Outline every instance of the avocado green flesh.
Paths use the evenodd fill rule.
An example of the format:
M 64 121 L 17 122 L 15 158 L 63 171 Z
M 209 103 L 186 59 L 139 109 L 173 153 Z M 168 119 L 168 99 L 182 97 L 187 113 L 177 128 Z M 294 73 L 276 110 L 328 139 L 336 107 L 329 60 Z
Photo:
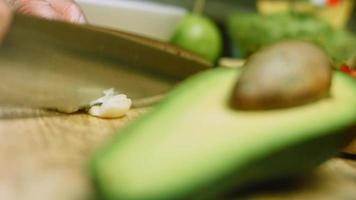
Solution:
M 342 73 L 335 72 L 330 97 L 307 105 L 285 109 L 262 111 L 241 111 L 230 109 L 229 104 L 231 92 L 238 75 L 235 70 L 227 69 L 213 69 L 193 77 L 176 88 L 161 105 L 120 132 L 118 136 L 96 154 L 92 164 L 94 177 L 102 195 L 107 199 L 180 199 L 191 195 L 199 196 L 199 191 L 204 191 L 215 195 L 214 183 L 223 182 L 219 187 L 229 187 L 235 183 L 256 181 L 260 178 L 286 175 L 307 168 L 302 165 L 313 166 L 324 160 L 336 152 L 341 143 L 334 139 L 343 136 L 342 130 L 356 124 L 356 82 Z M 315 146 L 316 152 L 310 151 L 308 156 L 315 161 L 290 165 L 291 158 L 304 156 L 310 145 L 302 151 L 293 151 L 293 146 L 302 149 L 299 144 L 318 144 L 309 141 L 321 141 L 328 138 L 334 138 L 323 144 Z M 256 168 L 256 164 L 270 166 L 266 172 L 257 167 L 257 172 L 249 178 L 245 171 L 249 166 Z M 267 158 L 277 152 L 282 151 L 284 155 L 277 160 L 278 165 L 269 163 Z M 224 188 L 215 187 L 216 191 Z M 287 168 L 282 169 L 287 162 Z M 224 183 L 221 178 L 227 179 Z M 263 160 L 267 162 L 258 163 Z

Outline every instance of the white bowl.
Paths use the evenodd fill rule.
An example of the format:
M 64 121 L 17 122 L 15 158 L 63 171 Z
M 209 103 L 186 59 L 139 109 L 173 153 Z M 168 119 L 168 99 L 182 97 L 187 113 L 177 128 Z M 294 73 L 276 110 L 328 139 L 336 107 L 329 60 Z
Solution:
M 117 29 L 133 33 L 160 40 L 168 41 L 182 17 L 186 15 L 187 11 L 183 8 L 179 7 L 143 1 L 125 0 L 76 0 L 82 9 L 87 18 L 88 22 L 94 25 Z

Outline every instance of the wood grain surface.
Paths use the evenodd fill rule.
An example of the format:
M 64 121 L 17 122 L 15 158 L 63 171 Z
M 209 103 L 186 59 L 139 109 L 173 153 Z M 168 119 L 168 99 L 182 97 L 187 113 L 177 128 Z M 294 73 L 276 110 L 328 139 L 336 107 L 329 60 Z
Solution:
M 92 117 L 85 114 L 81 114 L 67 115 L 49 111 L 25 109 L 21 109 L 3 108 L 0 116 L 0 200 L 18 200 L 22 199 L 33 200 L 79 200 L 90 199 L 93 197 L 89 179 L 86 173 L 86 165 L 89 158 L 94 149 L 126 123 L 140 114 L 143 110 L 134 110 L 125 118 L 114 120 L 105 120 Z
M 111 120 L 98 119 L 84 114 L 67 115 L 49 111 L 14 108 L 2 108 L 0 112 L 0 200 L 86 200 L 95 199 L 94 190 L 87 172 L 87 163 L 93 151 L 126 124 L 144 113 L 148 109 L 136 109 L 131 111 L 128 116 L 121 119 Z M 312 175 L 301 183 L 288 187 L 279 187 L 267 190 L 261 189 L 250 191 L 237 199 L 311 199 L 320 199 L 351 200 L 356 199 L 356 161 L 335 158 L 326 162 Z

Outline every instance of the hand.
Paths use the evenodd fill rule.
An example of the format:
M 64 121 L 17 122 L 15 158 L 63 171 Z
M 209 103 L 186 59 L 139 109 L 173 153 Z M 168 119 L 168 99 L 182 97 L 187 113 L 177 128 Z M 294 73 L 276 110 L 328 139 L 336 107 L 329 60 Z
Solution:
M 32 15 L 42 17 L 49 19 L 56 20 L 65 21 L 73 23 L 85 23 L 86 21 L 84 15 L 78 5 L 72 0 L 19 0 L 18 4 L 15 11 L 25 14 Z
M 11 3 L 17 2 L 16 11 L 20 12 L 24 14 L 28 14 L 43 17 L 49 19 L 65 21 L 73 23 L 85 23 L 85 18 L 82 12 L 78 6 L 71 0 L 17 0 L 19 1 L 13 0 L 6 0 Z M 12 16 L 11 11 L 5 0 L 0 0 L 0 44 L 9 27 Z
M 5 2 L 6 1 L 0 0 L 0 44 L 7 31 L 10 24 L 12 14 L 11 16 L 11 13 L 10 8 L 8 6 Z

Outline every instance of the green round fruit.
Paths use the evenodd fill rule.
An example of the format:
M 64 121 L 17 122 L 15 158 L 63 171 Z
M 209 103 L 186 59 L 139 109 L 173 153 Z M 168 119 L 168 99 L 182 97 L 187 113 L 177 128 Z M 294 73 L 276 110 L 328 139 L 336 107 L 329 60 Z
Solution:
M 220 32 L 216 25 L 212 21 L 206 17 L 199 15 L 194 14 L 190 14 L 183 18 L 179 24 L 176 30 L 171 39 L 172 43 L 180 47 L 191 51 L 199 55 L 207 60 L 214 63 L 221 53 L 222 47 L 222 40 Z

